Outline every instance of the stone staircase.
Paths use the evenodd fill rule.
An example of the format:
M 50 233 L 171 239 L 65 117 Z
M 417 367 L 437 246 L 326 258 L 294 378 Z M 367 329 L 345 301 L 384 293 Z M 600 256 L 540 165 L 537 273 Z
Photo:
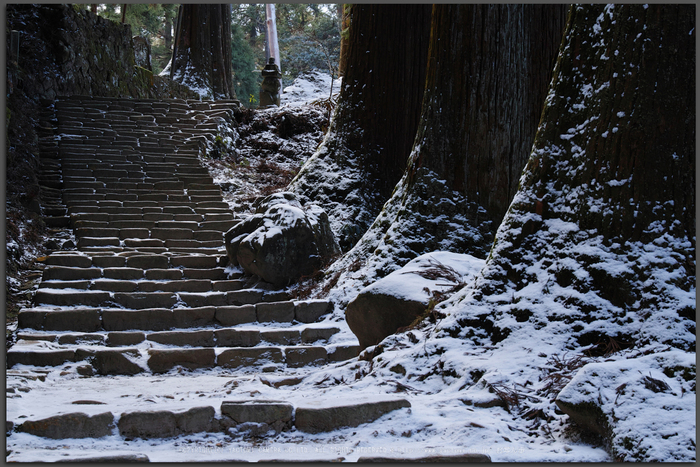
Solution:
M 49 367 L 71 362 L 86 362 L 79 369 L 83 375 L 129 375 L 143 372 L 164 373 L 180 366 L 189 370 L 204 368 L 257 368 L 267 372 L 283 366 L 292 368 L 344 360 L 356 356 L 359 348 L 353 345 L 331 346 L 323 345 L 339 328 L 313 324 L 333 306 L 325 301 L 290 301 L 286 293 L 265 287 L 251 288 L 251 281 L 229 267 L 222 234 L 241 220 L 235 217 L 198 157 L 238 107 L 236 101 L 167 101 L 74 97 L 61 99 L 41 117 L 42 186 L 47 226 L 72 229 L 76 250 L 55 251 L 45 258 L 42 280 L 34 298 L 34 306 L 19 312 L 17 342 L 7 353 L 7 368 L 19 365 Z
M 411 404 L 406 398 L 355 395 L 318 401 L 315 394 L 292 397 L 292 402 L 269 399 L 269 394 L 297 386 L 312 369 L 358 356 L 357 341 L 340 338 L 340 329 L 323 319 L 334 305 L 324 300 L 293 301 L 286 292 L 244 276 L 240 270 L 229 267 L 222 234 L 242 219 L 235 217 L 198 157 L 218 135 L 221 126 L 234 117 L 236 102 L 166 101 L 76 97 L 59 99 L 41 117 L 42 198 L 45 221 L 62 244 L 44 259 L 43 275 L 31 307 L 19 311 L 17 341 L 7 352 L 7 461 L 145 462 L 173 457 L 146 446 L 194 447 L 189 458 L 185 448 L 177 461 L 225 460 L 241 461 L 240 455 L 197 457 L 197 447 L 206 450 L 226 442 L 240 443 L 240 434 L 255 446 L 272 431 L 312 434 L 334 432 L 352 438 L 354 429 L 395 411 L 409 417 Z M 446 458 L 426 457 L 413 461 L 486 462 L 489 456 L 469 454 Z M 240 380 L 268 391 L 268 397 L 254 397 L 259 391 L 237 391 Z M 263 455 L 257 457 L 258 461 L 289 461 L 285 455 Z M 318 454 L 308 461 L 340 461 L 338 455 Z M 359 457 L 357 461 L 395 461 L 399 459 Z M 311 441 L 315 448 L 328 442 L 322 437 Z M 75 445 L 72 455 L 60 452 Z M 141 440 L 160 439 L 155 445 Z M 221 376 L 230 380 L 221 387 Z

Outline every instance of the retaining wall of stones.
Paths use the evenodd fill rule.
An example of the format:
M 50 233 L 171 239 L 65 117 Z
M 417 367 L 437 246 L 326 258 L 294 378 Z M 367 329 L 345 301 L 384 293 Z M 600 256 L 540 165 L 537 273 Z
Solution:
M 130 26 L 105 19 L 87 10 L 77 9 L 71 5 L 57 4 L 19 4 L 7 6 L 7 14 L 10 28 L 19 31 L 19 54 L 14 50 L 8 50 L 8 68 L 17 73 L 12 84 L 34 89 L 33 96 L 50 100 L 59 96 L 82 95 L 113 97 L 168 98 L 198 98 L 197 94 L 182 85 L 154 75 L 147 69 L 136 66 L 134 43 Z M 12 70 L 13 61 L 18 67 Z

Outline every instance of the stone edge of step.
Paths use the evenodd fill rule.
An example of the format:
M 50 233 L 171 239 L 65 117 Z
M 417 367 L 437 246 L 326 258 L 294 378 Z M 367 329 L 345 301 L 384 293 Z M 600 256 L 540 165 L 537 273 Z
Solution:
M 118 418 L 110 411 L 89 415 L 83 412 L 65 413 L 37 420 L 25 420 L 19 424 L 9 421 L 6 425 L 7 437 L 15 432 L 55 439 L 78 438 L 97 438 L 113 434 L 115 430 L 125 439 L 140 439 L 168 438 L 200 432 L 226 432 L 230 429 L 241 431 L 261 429 L 266 433 L 270 429 L 280 432 L 293 429 L 309 433 L 323 433 L 373 422 L 391 412 L 404 408 L 411 409 L 411 403 L 405 398 L 384 398 L 383 400 L 371 401 L 361 399 L 348 401 L 341 405 L 328 405 L 324 407 L 311 407 L 307 405 L 293 405 L 285 401 L 255 400 L 222 401 L 219 416 L 213 406 L 200 406 L 178 411 L 160 410 L 123 412 Z

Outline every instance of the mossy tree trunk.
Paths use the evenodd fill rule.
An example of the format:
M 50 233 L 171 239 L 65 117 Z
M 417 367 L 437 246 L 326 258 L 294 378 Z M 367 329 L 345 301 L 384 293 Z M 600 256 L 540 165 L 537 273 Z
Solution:
M 166 8 L 164 11 L 164 31 L 163 36 L 166 50 L 170 50 L 172 46 L 172 19 L 170 11 Z
M 340 237 L 341 248 L 348 249 L 358 239 L 376 216 L 404 171 L 419 121 L 425 78 L 430 22 L 430 5 L 352 5 L 349 11 L 350 22 L 347 48 L 341 58 L 344 75 L 340 97 L 325 141 L 291 184 L 290 189 L 322 204 L 328 211 L 334 232 Z
M 532 153 L 521 179 L 521 186 L 500 228 L 481 278 L 446 326 L 465 336 L 489 336 L 492 344 L 515 332 L 557 339 L 556 333 L 565 336 L 568 350 L 594 345 L 586 352 L 605 354 L 611 347 L 668 345 L 695 350 L 695 127 L 695 5 L 590 5 L 573 7 Z M 498 307 L 496 297 L 511 297 L 511 303 Z
M 204 97 L 215 99 L 235 99 L 232 76 L 231 57 L 231 10 L 229 4 L 183 4 L 180 9 L 174 46 L 171 75 L 173 79 L 192 88 Z

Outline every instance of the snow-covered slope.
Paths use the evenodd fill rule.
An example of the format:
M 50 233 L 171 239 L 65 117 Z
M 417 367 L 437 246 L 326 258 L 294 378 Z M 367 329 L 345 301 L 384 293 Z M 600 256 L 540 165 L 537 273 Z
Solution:
M 318 99 L 327 99 L 331 97 L 331 91 L 335 97 L 340 92 L 341 78 L 332 79 L 329 74 L 317 70 L 313 70 L 297 77 L 291 85 L 284 88 L 280 98 L 281 106 L 299 106 Z

